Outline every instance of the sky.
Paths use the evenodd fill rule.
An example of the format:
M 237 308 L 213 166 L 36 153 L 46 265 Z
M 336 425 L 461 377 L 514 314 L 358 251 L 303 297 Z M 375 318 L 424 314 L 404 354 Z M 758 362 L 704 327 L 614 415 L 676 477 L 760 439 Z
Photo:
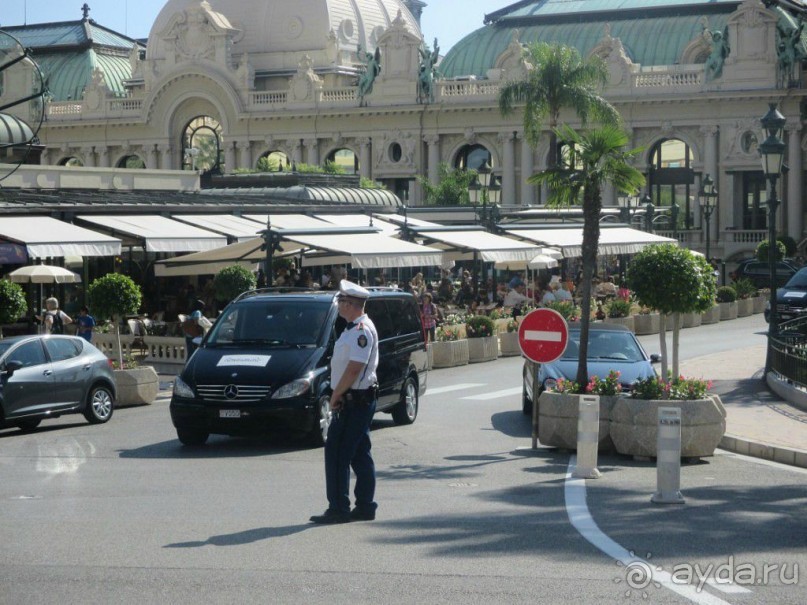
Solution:
M 483 25 L 484 15 L 514 3 L 517 0 L 424 0 L 427 5 L 423 13 L 421 25 L 424 36 L 430 46 L 436 36 L 443 54 L 467 34 Z M 133 38 L 144 38 L 148 36 L 152 23 L 167 0 L 85 0 L 91 9 L 90 17 L 98 23 Z M 0 0 L 0 27 L 48 22 L 78 20 L 82 17 L 81 7 L 84 0 Z

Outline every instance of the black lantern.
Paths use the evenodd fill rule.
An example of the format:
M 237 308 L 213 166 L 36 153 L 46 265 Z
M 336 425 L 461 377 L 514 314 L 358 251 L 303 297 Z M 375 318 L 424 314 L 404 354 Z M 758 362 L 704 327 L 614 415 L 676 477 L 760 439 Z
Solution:
M 706 226 L 706 255 L 707 261 L 711 261 L 710 252 L 710 237 L 711 233 L 710 226 L 710 219 L 717 205 L 718 192 L 709 174 L 706 174 L 702 181 L 701 190 L 699 193 L 701 198 L 700 207 Z
M 653 233 L 653 222 L 655 211 L 655 207 L 652 201 L 652 199 L 648 192 L 646 192 L 642 199 L 642 205 L 644 206 L 645 210 L 646 231 Z

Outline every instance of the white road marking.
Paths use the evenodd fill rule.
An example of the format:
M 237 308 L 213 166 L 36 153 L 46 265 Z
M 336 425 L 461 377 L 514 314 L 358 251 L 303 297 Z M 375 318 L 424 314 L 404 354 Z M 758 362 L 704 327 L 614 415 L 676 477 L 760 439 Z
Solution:
M 743 587 L 732 583 L 718 582 L 713 578 L 706 579 L 706 584 L 714 588 L 727 594 L 737 594 L 752 593 L 749 589 Z
M 460 390 L 484 386 L 487 386 L 482 383 L 462 383 L 442 387 L 432 388 L 427 388 L 427 391 L 424 396 L 443 393 Z
M 531 340 L 553 342 L 561 342 L 563 334 L 563 332 L 535 330 L 524 330 L 524 340 Z
M 476 395 L 462 397 L 463 400 L 487 400 L 510 396 L 522 393 L 522 386 L 517 387 Z
M 586 503 L 586 488 L 585 479 L 574 479 L 571 474 L 576 464 L 576 455 L 571 455 L 568 466 L 565 483 L 565 502 L 569 520 L 581 536 L 602 552 L 624 566 L 623 571 L 627 568 L 633 571 L 641 570 L 650 573 L 648 578 L 698 605 L 731 605 L 730 603 L 706 592 L 698 592 L 694 585 L 674 583 L 671 574 L 636 556 L 602 532 L 591 516 Z

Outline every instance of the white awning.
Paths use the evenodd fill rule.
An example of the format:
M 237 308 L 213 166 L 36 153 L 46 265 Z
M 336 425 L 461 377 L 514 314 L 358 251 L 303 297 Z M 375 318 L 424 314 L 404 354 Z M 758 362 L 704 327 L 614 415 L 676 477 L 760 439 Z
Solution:
M 273 228 L 286 229 L 324 228 L 330 225 L 326 222 L 304 214 L 271 214 L 271 225 Z M 262 229 L 266 229 L 268 220 L 270 215 L 266 214 L 245 214 L 246 218 L 260 222 L 262 226 Z
M 172 215 L 173 219 L 235 239 L 239 242 L 255 238 L 267 226 L 256 221 L 238 216 L 226 214 L 215 214 L 211 215 L 199 214 L 178 214 Z
M 648 245 L 666 243 L 678 243 L 673 239 L 626 227 L 602 227 L 600 231 L 598 254 L 606 255 L 633 254 L 638 252 Z M 545 229 L 538 228 L 532 229 L 518 229 L 506 230 L 511 235 L 548 246 L 560 249 L 565 258 L 580 257 L 582 253 L 583 228 L 579 227 L 571 228 Z
M 124 238 L 124 245 L 144 246 L 147 252 L 184 252 L 209 250 L 227 245 L 227 237 L 159 215 L 84 215 L 77 218 Z
M 480 229 L 474 230 L 461 230 L 431 231 L 424 229 L 418 229 L 416 238 L 424 238 L 424 242 L 435 241 L 434 247 L 447 250 L 446 256 L 453 260 L 471 260 L 475 251 L 483 261 L 498 263 L 520 263 L 525 264 L 541 252 L 542 247 L 491 233 Z
M 399 232 L 399 228 L 394 224 L 381 220 L 374 215 L 372 217 L 372 222 L 370 216 L 365 214 L 317 214 L 316 218 L 326 221 L 334 225 L 345 227 L 374 227 L 380 229 L 382 234 L 390 236 L 394 236 Z
M 387 222 L 399 225 L 407 224 L 414 227 L 426 227 L 430 226 L 437 227 L 441 227 L 441 224 L 412 217 L 405 217 L 399 214 L 379 214 L 378 217 Z
M 111 256 L 120 255 L 122 240 L 49 217 L 37 216 L 17 217 L 0 217 L 0 239 L 25 246 L 29 258 L 65 257 L 70 256 Z

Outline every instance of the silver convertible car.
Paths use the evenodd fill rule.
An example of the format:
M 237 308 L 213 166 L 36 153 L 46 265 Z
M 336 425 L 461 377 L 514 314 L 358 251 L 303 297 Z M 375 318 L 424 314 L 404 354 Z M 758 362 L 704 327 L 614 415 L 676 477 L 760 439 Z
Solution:
M 652 363 L 657 363 L 662 359 L 657 355 L 648 356 L 632 332 L 624 326 L 604 323 L 590 325 L 589 332 L 587 359 L 588 375 L 604 378 L 613 370 L 620 372 L 620 383 L 624 391 L 630 391 L 633 383 L 637 380 L 656 376 Z M 522 411 L 527 415 L 532 414 L 532 402 L 537 399 L 544 390 L 553 388 L 559 379 L 574 381 L 577 375 L 579 352 L 580 332 L 579 327 L 570 327 L 568 344 L 562 356 L 552 363 L 538 364 L 526 359 L 523 368 L 523 386 Z
M 45 419 L 71 413 L 82 413 L 89 422 L 95 424 L 107 422 L 112 417 L 116 389 L 112 367 L 106 356 L 90 343 L 80 337 L 55 335 L 33 335 L 16 337 L 0 340 L 0 427 L 16 426 L 25 431 L 33 430 Z

